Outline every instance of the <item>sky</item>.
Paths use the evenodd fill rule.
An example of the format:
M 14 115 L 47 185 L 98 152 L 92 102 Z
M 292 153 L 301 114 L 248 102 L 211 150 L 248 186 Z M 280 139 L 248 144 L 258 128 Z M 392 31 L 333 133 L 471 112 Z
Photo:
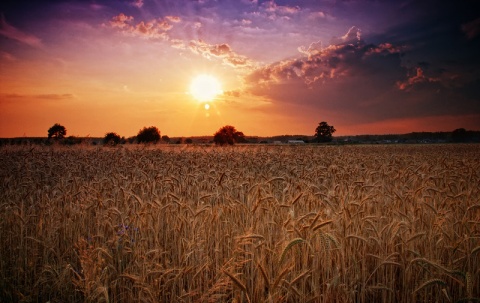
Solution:
M 337 136 L 368 134 L 395 134 L 419 131 L 451 131 L 458 128 L 480 131 L 480 16 L 477 0 L 446 1 L 340 0 L 104 0 L 51 0 L 47 1 L 3 0 L 0 5 L 0 137 L 46 137 L 48 129 L 56 122 L 66 127 L 67 135 L 101 137 L 110 131 L 126 137 L 135 136 L 142 127 L 156 126 L 162 133 L 171 137 L 211 135 L 224 125 L 232 125 L 248 136 L 268 136 L 290 134 L 313 135 L 321 120 L 335 127 Z M 208 75 L 220 82 L 221 90 L 212 100 L 198 100 L 189 88 L 198 75 Z

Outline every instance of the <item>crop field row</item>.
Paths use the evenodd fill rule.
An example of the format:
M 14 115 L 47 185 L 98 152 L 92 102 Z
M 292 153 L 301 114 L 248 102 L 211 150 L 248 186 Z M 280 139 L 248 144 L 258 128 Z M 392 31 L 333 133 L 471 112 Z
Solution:
M 350 302 L 480 302 L 480 145 L 380 145 L 376 146 L 242 146 L 226 147 L 183 146 L 103 148 L 99 147 L 1 147 L 0 153 L 0 302 Z

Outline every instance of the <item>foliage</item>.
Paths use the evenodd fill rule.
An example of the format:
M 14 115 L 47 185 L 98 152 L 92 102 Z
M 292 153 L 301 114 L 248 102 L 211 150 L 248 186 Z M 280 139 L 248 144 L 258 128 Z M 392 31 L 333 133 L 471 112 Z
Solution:
M 234 126 L 226 125 L 218 130 L 214 135 L 214 143 L 217 145 L 223 145 L 227 144 L 232 145 L 236 143 L 240 143 L 245 142 L 245 137 L 243 133 L 244 132 L 237 131 Z
M 332 134 L 337 130 L 332 126 L 328 125 L 328 123 L 323 121 L 321 122 L 320 122 L 315 131 L 315 135 L 317 143 L 318 142 L 328 142 L 332 141 Z
M 138 143 L 156 143 L 161 139 L 160 132 L 157 127 L 153 126 L 149 127 L 145 127 L 139 131 L 137 135 L 137 139 Z
M 465 142 L 467 139 L 467 132 L 465 128 L 458 128 L 460 129 L 455 129 L 452 133 L 452 140 L 455 142 Z
M 57 123 L 48 129 L 48 139 L 54 138 L 55 139 L 62 139 L 66 136 L 67 132 L 66 128 L 64 126 Z
M 169 136 L 165 135 L 164 134 L 161 138 L 162 141 L 168 143 L 170 143 L 170 139 Z
M 478 131 L 467 130 L 464 128 L 458 128 L 460 129 L 455 129 L 451 134 L 451 140 L 456 143 L 469 142 L 480 142 L 480 132 Z
M 110 132 L 106 134 L 103 139 L 103 143 L 106 145 L 116 145 L 120 143 L 121 142 L 121 138 L 117 133 L 113 132 Z

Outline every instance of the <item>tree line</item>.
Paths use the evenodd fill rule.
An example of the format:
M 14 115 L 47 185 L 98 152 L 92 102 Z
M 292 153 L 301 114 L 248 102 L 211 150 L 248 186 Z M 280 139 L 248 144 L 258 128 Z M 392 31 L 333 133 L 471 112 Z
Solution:
M 101 140 L 104 145 L 114 146 L 118 144 L 135 143 L 147 143 L 152 144 L 161 143 L 184 143 L 189 144 L 194 142 L 190 138 L 178 140 L 175 142 L 171 142 L 170 137 L 165 135 L 161 136 L 160 130 L 156 126 L 144 127 L 138 131 L 137 135 L 132 137 L 126 138 L 121 136 L 115 132 L 107 132 Z M 39 144 L 47 144 L 60 143 L 66 145 L 82 144 L 83 139 L 73 136 L 67 137 L 67 131 L 66 127 L 56 122 L 53 126 L 48 129 L 48 135 L 47 140 L 40 138 L 33 138 L 29 139 L 30 143 Z M 227 125 L 222 127 L 213 134 L 213 142 L 217 145 L 232 145 L 238 143 L 248 143 L 247 139 L 243 132 L 237 130 L 234 126 Z M 476 131 L 469 131 L 463 128 L 459 128 L 450 133 L 433 133 L 436 134 L 442 134 L 443 138 L 448 135 L 448 142 L 478 142 L 480 137 L 480 132 Z M 307 143 L 311 142 L 320 143 L 331 142 L 333 138 L 333 134 L 337 130 L 325 121 L 321 121 L 317 126 L 312 140 L 305 142 Z M 358 142 L 370 142 L 371 140 L 363 140 L 360 138 L 367 137 L 371 139 L 372 135 L 360 135 L 356 137 Z M 389 135 L 394 137 L 405 136 L 414 136 L 418 134 L 422 135 L 425 133 L 413 133 L 401 135 Z M 20 138 L 15 139 L 10 139 L 10 144 L 19 143 Z M 8 144 L 6 139 L 2 139 L 0 144 Z
M 247 143 L 243 132 L 236 130 L 235 126 L 227 125 L 220 128 L 213 136 L 213 142 L 217 145 L 232 145 L 238 143 Z M 164 136 L 162 137 L 158 128 L 154 126 L 141 128 L 135 138 L 136 143 L 157 143 L 162 140 L 169 143 L 169 136 Z M 315 137 L 318 142 L 328 142 L 332 141 L 332 134 L 336 131 L 334 127 L 323 121 L 318 126 L 315 130 Z M 65 138 L 67 133 L 65 126 L 57 123 L 48 129 L 48 140 L 60 140 Z M 109 132 L 104 135 L 103 142 L 106 145 L 115 145 L 123 143 L 126 143 L 125 138 L 114 132 Z

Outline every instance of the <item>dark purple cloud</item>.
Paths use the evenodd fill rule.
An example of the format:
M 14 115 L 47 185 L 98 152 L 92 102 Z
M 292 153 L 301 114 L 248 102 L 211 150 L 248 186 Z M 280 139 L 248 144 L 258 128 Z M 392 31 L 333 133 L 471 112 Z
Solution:
M 331 40 L 333 44 L 322 48 L 321 42 L 315 42 L 298 50 L 305 56 L 278 62 L 261 67 L 246 77 L 247 91 L 253 94 L 266 97 L 279 106 L 295 106 L 308 108 L 313 112 L 334 112 L 345 119 L 344 123 L 372 123 L 383 120 L 446 115 L 463 115 L 480 112 L 480 100 L 471 97 L 463 92 L 461 88 L 470 83 L 468 79 L 460 80 L 464 76 L 460 73 L 445 70 L 441 72 L 430 71 L 432 67 L 425 69 L 419 65 L 411 68 L 406 65 L 404 59 L 410 48 L 408 45 L 397 45 L 386 41 L 378 44 L 367 43 L 362 38 L 361 31 L 353 26 L 345 35 Z M 471 84 L 468 89 L 476 91 Z M 429 66 L 424 61 L 423 66 Z
M 262 86 L 270 84 L 275 85 L 290 82 L 298 83 L 306 88 L 311 88 L 315 85 L 320 86 L 329 82 L 340 80 L 361 74 L 366 75 L 369 73 L 374 74 L 382 70 L 390 69 L 392 65 L 391 60 L 397 65 L 404 46 L 395 46 L 389 43 L 383 43 L 379 45 L 367 44 L 361 39 L 360 29 L 353 27 L 344 36 L 332 40 L 338 43 L 329 45 L 328 47 L 322 48 L 320 42 L 314 42 L 307 48 L 301 46 L 298 50 L 306 56 L 303 57 L 286 60 L 262 67 L 251 74 L 246 78 L 247 82 L 250 86 Z

